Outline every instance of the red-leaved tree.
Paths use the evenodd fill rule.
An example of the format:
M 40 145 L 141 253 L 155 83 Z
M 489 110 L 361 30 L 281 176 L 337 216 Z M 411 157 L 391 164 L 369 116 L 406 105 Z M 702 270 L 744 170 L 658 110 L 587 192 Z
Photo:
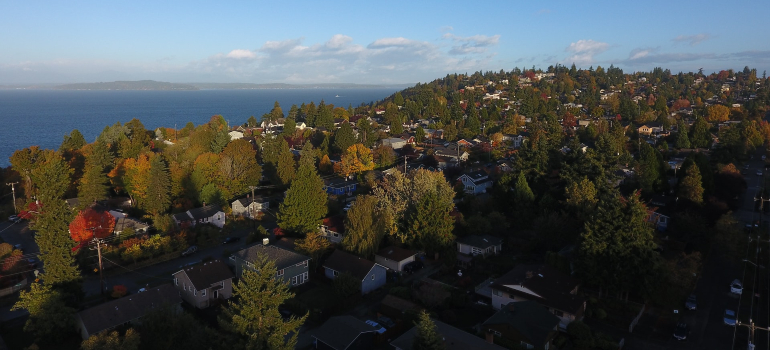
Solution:
M 91 208 L 88 208 L 83 211 L 79 212 L 75 219 L 70 223 L 69 227 L 71 238 L 77 242 L 89 240 L 95 237 L 100 238 L 105 238 L 112 234 L 115 226 L 115 218 L 107 212 L 101 211 L 97 211 Z

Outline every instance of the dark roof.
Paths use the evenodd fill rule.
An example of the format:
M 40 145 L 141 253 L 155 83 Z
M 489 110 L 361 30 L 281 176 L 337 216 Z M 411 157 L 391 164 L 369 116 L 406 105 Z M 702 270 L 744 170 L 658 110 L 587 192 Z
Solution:
M 476 171 L 469 173 L 463 174 L 467 176 L 475 182 L 481 180 L 485 180 L 484 178 L 489 176 L 486 172 L 479 170 L 480 171 Z
M 283 237 L 277 238 L 273 243 L 274 246 L 293 252 L 296 252 L 295 247 L 296 242 L 296 238 L 287 237 Z
M 328 217 L 323 219 L 323 225 L 327 227 L 327 229 L 333 232 L 340 233 L 345 233 L 344 219 L 343 215 L 334 215 L 336 216 Z
M 357 181 L 353 180 L 347 180 L 343 178 L 337 177 L 333 177 L 333 178 L 326 180 L 325 181 L 325 185 L 329 187 L 341 187 L 357 183 Z
M 78 317 L 82 320 L 84 326 L 89 335 L 92 335 L 99 332 L 142 317 L 147 313 L 166 304 L 181 304 L 181 299 L 179 293 L 173 285 L 169 284 L 165 284 L 158 287 L 151 288 L 146 291 L 111 301 L 82 311 L 78 313 Z
M 221 207 L 212 204 L 203 207 L 197 208 L 192 209 L 188 211 L 196 221 L 197 220 L 213 217 L 217 213 L 222 211 Z
M 520 295 L 525 294 L 542 304 L 548 306 L 575 314 L 577 314 L 581 311 L 585 301 L 583 298 L 570 293 L 579 285 L 579 281 L 575 278 L 559 271 L 553 267 L 541 264 L 536 264 L 532 265 L 519 265 L 495 281 L 492 288 L 506 290 L 511 293 Z M 517 285 L 528 289 L 539 296 L 539 297 L 508 287 L 507 286 Z
M 283 269 L 310 259 L 309 257 L 272 245 L 265 246 L 261 244 L 259 244 L 243 249 L 233 254 L 235 256 L 248 262 L 252 262 L 256 261 L 259 255 L 265 255 L 270 260 L 274 262 L 278 270 Z
M 502 240 L 496 237 L 488 235 L 470 235 L 457 239 L 457 242 L 474 247 L 484 249 L 501 244 Z
M 330 317 L 318 330 L 313 337 L 335 349 L 345 349 L 352 344 L 361 333 L 371 332 L 375 332 L 374 327 L 349 315 Z
M 323 266 L 323 267 L 331 269 L 342 273 L 347 272 L 360 280 L 364 279 L 375 264 L 374 262 L 362 258 L 343 251 L 338 249 L 337 249 L 328 257 Z
M 176 273 L 185 273 L 188 277 L 196 290 L 202 290 L 207 288 L 216 283 L 235 277 L 226 264 L 218 260 L 214 260 L 199 264 L 191 266 Z
M 502 350 L 506 348 L 488 342 L 484 339 L 439 321 L 433 320 L 436 325 L 437 331 L 444 338 L 446 350 Z M 405 333 L 390 343 L 393 347 L 404 350 L 412 350 L 415 336 L 418 328 L 415 326 Z
M 173 215 L 174 219 L 179 222 L 192 220 L 192 219 L 188 214 L 187 212 L 181 212 L 183 213 L 178 213 Z
M 244 207 L 248 207 L 252 202 L 252 197 L 246 197 L 245 198 L 241 198 L 236 200 L 237 201 Z M 269 202 L 269 199 L 265 197 L 259 196 L 255 196 L 253 199 L 254 204 L 255 203 L 260 203 Z
M 511 302 L 483 323 L 484 326 L 501 324 L 506 325 L 514 329 L 520 334 L 530 341 L 528 342 L 538 348 L 542 348 L 552 335 L 559 322 L 559 318 L 554 315 L 545 307 L 533 301 L 524 301 L 520 302 Z
M 403 248 L 395 246 L 390 246 L 380 250 L 376 255 L 395 261 L 401 261 L 413 256 L 417 254 L 417 252 Z

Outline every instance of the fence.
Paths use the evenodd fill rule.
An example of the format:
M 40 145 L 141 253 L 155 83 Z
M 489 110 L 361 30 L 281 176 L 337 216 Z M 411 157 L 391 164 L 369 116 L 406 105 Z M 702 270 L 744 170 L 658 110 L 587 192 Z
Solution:
M 28 281 L 26 277 L 13 286 L 2 289 L 0 289 L 0 297 L 4 297 L 5 296 L 10 295 L 24 288 L 28 283 Z
M 641 318 L 646 308 L 646 303 L 641 309 L 635 318 L 634 318 L 629 326 L 629 332 L 633 332 L 634 327 L 635 327 Z

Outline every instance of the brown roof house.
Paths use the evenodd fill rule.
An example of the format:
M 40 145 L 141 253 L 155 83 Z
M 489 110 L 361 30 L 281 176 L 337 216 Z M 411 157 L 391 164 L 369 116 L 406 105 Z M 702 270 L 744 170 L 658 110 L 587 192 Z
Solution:
M 232 281 L 234 275 L 226 264 L 218 260 L 213 260 L 200 264 L 194 265 L 188 268 L 183 269 L 173 274 L 175 287 L 180 293 L 183 300 L 200 309 L 206 308 L 222 300 L 229 299 L 232 295 Z
M 446 350 L 503 350 L 506 348 L 490 343 L 484 339 L 439 321 L 434 320 L 437 332 L 442 336 Z M 391 342 L 390 345 L 396 350 L 412 350 L 415 337 L 417 333 L 417 327 L 415 326 L 405 333 Z
M 566 329 L 567 325 L 573 321 L 582 319 L 584 314 L 586 301 L 583 297 L 577 295 L 580 283 L 577 279 L 554 268 L 546 265 L 538 264 L 534 265 L 520 265 L 494 281 L 491 285 L 492 293 L 492 306 L 499 310 L 512 302 L 534 301 L 545 307 L 559 319 L 559 329 Z
M 384 285 L 387 279 L 385 267 L 376 263 L 337 249 L 329 257 L 324 263 L 325 276 L 333 280 L 341 273 L 349 273 L 354 277 L 361 281 L 361 293 L 366 294 Z
M 404 265 L 414 261 L 417 254 L 417 252 L 396 246 L 390 246 L 380 250 L 375 256 L 375 262 L 387 268 L 397 272 L 403 271 Z
M 313 335 L 315 339 L 316 349 L 333 350 L 367 350 L 373 348 L 376 335 L 376 331 L 374 327 L 352 316 L 346 315 L 329 318 Z
M 170 305 L 174 310 L 181 311 L 180 306 L 182 301 L 177 290 L 170 284 L 165 284 L 158 287 L 150 288 L 143 292 L 127 296 L 81 311 L 76 315 L 76 325 L 81 335 L 84 340 L 97 333 L 108 331 L 125 324 L 137 322 L 143 316 L 154 310 Z
M 526 301 L 522 302 L 511 302 L 482 324 L 482 329 L 485 333 L 487 341 L 491 342 L 500 338 L 505 339 L 510 343 L 516 344 L 526 349 L 546 350 L 553 347 L 552 341 L 559 333 L 557 326 L 560 320 L 545 307 L 533 301 Z

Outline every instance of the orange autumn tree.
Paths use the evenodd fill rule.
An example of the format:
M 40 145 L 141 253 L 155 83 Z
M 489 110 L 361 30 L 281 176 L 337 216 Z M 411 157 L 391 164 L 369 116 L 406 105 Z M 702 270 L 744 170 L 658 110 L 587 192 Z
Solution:
M 70 223 L 69 228 L 70 234 L 72 239 L 77 242 L 83 242 L 91 239 L 95 236 L 98 238 L 103 238 L 107 237 L 113 233 L 115 225 L 115 218 L 107 212 L 97 211 L 91 208 L 88 208 L 83 211 L 79 212 L 75 219 Z
M 373 170 L 375 165 L 373 159 L 370 149 L 359 143 L 349 146 L 340 159 L 342 160 L 335 165 L 335 171 L 339 176 L 347 177 L 352 174 L 359 174 L 365 171 Z

